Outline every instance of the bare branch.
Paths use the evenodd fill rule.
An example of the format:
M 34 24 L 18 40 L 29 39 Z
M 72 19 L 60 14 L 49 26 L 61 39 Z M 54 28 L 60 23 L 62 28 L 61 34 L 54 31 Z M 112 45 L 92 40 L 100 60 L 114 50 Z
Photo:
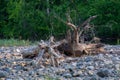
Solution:
M 84 24 L 79 25 L 78 28 L 86 26 L 89 22 L 97 17 L 97 15 L 95 15 L 90 17 L 87 19 L 87 20 L 82 23 Z
M 69 15 L 68 19 L 69 18 L 67 22 L 60 18 L 61 17 L 56 16 L 56 13 L 54 17 L 62 22 L 70 27 L 71 29 L 76 30 L 77 30 L 77 28 L 74 24 L 70 23 L 70 19 L 69 21 L 70 17 Z
M 77 27 L 73 24 L 69 22 L 68 21 L 67 25 L 74 30 L 77 30 Z
M 66 38 L 69 44 L 70 42 L 71 44 L 71 35 L 70 28 L 67 32 L 67 34 Z
M 45 51 L 44 49 L 40 51 L 36 59 L 36 65 L 38 65 L 42 58 Z
M 83 28 L 79 33 L 79 38 L 81 36 L 84 30 Z

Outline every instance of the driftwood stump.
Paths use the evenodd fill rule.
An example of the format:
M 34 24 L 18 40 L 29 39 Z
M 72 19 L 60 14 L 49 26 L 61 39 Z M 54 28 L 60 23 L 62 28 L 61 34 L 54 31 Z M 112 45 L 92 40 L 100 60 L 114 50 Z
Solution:
M 67 34 L 66 38 L 61 41 L 55 42 L 55 40 L 53 36 L 51 36 L 48 42 L 43 41 L 42 40 L 39 44 L 32 52 L 24 52 L 22 53 L 24 58 L 31 58 L 35 57 L 36 61 L 37 64 L 44 59 L 44 60 L 48 60 L 49 58 L 49 61 L 48 62 L 54 66 L 58 66 L 61 61 L 64 61 L 64 56 L 80 57 L 81 56 L 85 54 L 96 54 L 101 52 L 104 53 L 104 51 L 105 51 L 103 47 L 104 46 L 101 42 L 100 44 L 100 39 L 96 37 L 93 37 L 93 39 L 86 43 L 85 41 L 81 41 L 85 39 L 82 39 L 82 34 L 85 34 L 83 33 L 87 28 L 91 28 L 89 22 L 93 19 L 97 17 L 98 16 L 93 16 L 89 18 L 79 26 L 75 26 L 75 25 L 69 22 L 63 22 L 70 28 L 67 32 Z
M 89 18 L 79 26 L 75 26 L 75 25 L 69 22 L 63 22 L 66 23 L 67 26 L 70 27 L 71 31 L 72 29 L 72 34 L 70 30 L 67 31 L 67 36 L 65 40 L 66 40 L 66 41 L 62 43 L 62 44 L 58 46 L 58 50 L 63 52 L 67 55 L 77 57 L 82 55 L 83 54 L 87 54 L 91 53 L 89 54 L 95 53 L 104 52 L 104 49 L 101 47 L 105 46 L 101 43 L 100 44 L 100 39 L 96 37 L 93 37 L 93 39 L 87 43 L 84 43 L 86 42 L 81 40 L 84 40 L 81 36 L 83 32 L 84 31 L 88 28 L 92 28 L 90 26 L 90 21 L 98 16 L 93 16 Z M 92 43 L 93 42 L 95 43 Z

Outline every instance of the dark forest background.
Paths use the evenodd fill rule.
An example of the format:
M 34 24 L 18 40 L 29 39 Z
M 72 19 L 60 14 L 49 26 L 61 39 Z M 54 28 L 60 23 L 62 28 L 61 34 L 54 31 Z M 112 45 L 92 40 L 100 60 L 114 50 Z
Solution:
M 47 39 L 50 37 L 49 36 L 53 35 L 57 38 L 61 38 L 65 36 L 66 30 L 68 29 L 65 24 L 58 19 L 56 17 L 60 18 L 65 21 L 67 21 L 67 15 L 70 15 L 71 19 L 71 22 L 75 24 L 76 25 L 78 25 L 85 21 L 85 20 L 91 16 L 96 15 L 98 15 L 96 19 L 94 19 L 91 23 L 92 26 L 94 26 L 94 31 L 95 35 L 99 37 L 103 40 L 108 40 L 106 39 L 114 40 L 116 40 L 115 41 L 120 39 L 120 0 L 0 0 L 0 38 L 3 39 L 8 39 L 12 38 L 19 39 L 38 40 L 43 39 Z

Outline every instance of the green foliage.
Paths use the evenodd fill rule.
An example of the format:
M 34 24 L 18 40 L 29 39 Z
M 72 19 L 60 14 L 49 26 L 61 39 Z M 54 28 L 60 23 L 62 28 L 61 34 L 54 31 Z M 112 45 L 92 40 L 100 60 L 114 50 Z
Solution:
M 120 1 L 118 0 L 114 1 L 116 0 L 100 0 L 102 1 L 97 1 L 95 5 L 94 6 L 96 7 L 96 11 L 98 15 L 98 18 L 97 18 L 95 23 L 97 23 L 95 24 L 99 26 L 97 27 L 102 27 L 100 26 L 103 25 L 103 29 L 105 30 L 103 30 L 100 28 L 98 30 L 98 34 L 99 32 L 98 36 L 99 35 L 103 34 L 102 35 L 101 37 L 106 38 L 119 38 L 120 37 L 119 33 L 120 29 L 119 25 L 120 25 L 119 23 L 120 19 Z
M 117 44 L 120 45 L 120 39 L 117 39 Z
M 96 28 L 95 29 L 96 35 L 102 38 L 113 38 L 117 39 L 120 38 L 120 33 L 119 35 L 120 29 L 119 24 L 120 18 L 120 1 L 118 0 L 2 0 L 4 1 L 0 1 L 0 37 L 3 38 L 7 38 L 28 39 L 32 40 L 47 39 L 50 35 L 54 35 L 55 37 L 59 37 L 63 36 L 68 28 L 67 28 L 65 24 L 60 21 L 60 20 L 55 18 L 55 16 L 59 17 L 65 21 L 67 21 L 67 18 L 69 14 L 71 18 L 71 22 L 77 25 L 81 24 L 84 20 L 91 16 L 95 15 L 99 15 L 98 16 L 95 20 L 90 23 L 93 24 L 94 24 Z
M 46 75 L 44 76 L 44 80 L 61 80 L 58 78 L 56 78 Z

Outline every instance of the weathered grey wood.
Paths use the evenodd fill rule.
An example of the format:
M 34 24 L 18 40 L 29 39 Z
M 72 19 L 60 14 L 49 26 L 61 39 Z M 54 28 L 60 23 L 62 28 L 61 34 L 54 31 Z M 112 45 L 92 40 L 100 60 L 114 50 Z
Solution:
M 43 48 L 39 53 L 37 57 L 36 58 L 36 64 L 38 64 L 41 60 L 45 51 Z

